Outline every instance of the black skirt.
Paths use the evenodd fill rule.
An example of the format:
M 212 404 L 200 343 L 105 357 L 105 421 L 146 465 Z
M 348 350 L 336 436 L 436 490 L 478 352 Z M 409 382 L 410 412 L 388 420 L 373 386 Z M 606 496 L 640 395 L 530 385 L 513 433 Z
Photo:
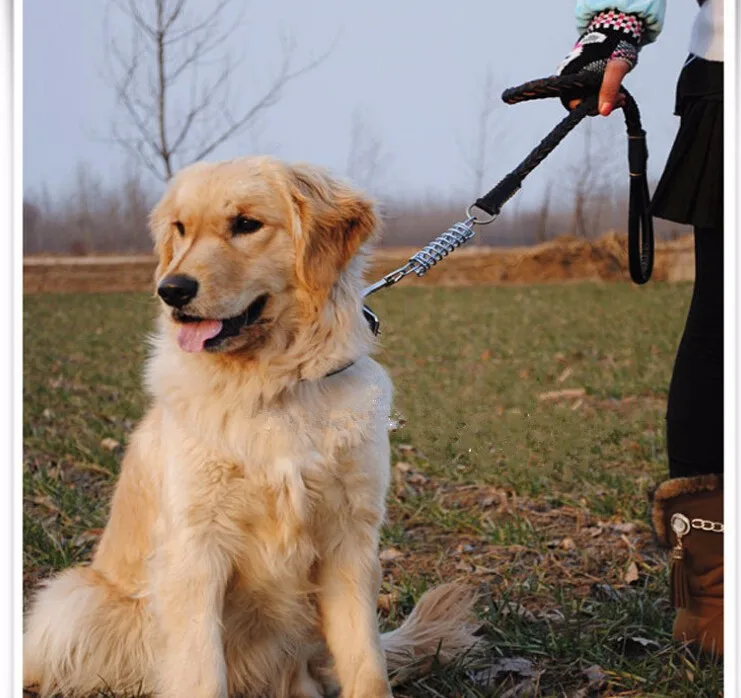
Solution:
M 680 127 L 663 173 L 653 197 L 652 213 L 657 217 L 698 228 L 717 228 L 723 225 L 723 63 L 691 56 L 682 71 L 678 82 L 675 112 L 680 118 Z

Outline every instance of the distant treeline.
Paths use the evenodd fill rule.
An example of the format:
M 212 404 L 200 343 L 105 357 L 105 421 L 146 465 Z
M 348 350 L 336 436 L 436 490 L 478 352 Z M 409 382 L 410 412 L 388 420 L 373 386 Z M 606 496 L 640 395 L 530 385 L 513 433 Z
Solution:
M 23 201 L 24 254 L 58 254 L 81 255 L 104 253 L 149 253 L 152 248 L 147 225 L 148 215 L 159 194 L 135 175 L 126 176 L 123 182 L 115 186 L 107 186 L 81 168 L 72 191 L 59 200 L 45 193 L 28 196 Z M 580 201 L 573 195 L 554 202 L 548 192 L 538 207 L 524 210 L 512 202 L 495 224 L 479 228 L 476 239 L 481 245 L 510 246 L 531 245 L 564 235 L 597 238 L 611 230 L 624 231 L 627 218 L 627 192 L 618 190 L 614 195 L 597 194 Z M 421 246 L 461 218 L 468 202 L 442 201 L 438 198 L 428 197 L 414 200 L 381 200 L 380 207 L 383 223 L 380 245 L 385 246 Z M 689 232 L 688 228 L 656 219 L 657 238 L 672 239 Z

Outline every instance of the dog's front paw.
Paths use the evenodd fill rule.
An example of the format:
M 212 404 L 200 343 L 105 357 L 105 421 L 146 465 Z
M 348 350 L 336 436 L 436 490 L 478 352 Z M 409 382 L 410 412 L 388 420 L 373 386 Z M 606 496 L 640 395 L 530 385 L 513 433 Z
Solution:
M 349 691 L 342 690 L 342 698 L 393 698 L 389 682 L 386 676 L 375 673 L 365 672 L 361 670 Z
M 181 669 L 180 677 L 174 673 L 160 677 L 159 689 L 156 693 L 157 698 L 204 698 L 228 698 L 228 694 L 225 677 L 212 675 L 204 669 L 193 671 Z
M 353 698 L 393 698 L 393 695 L 389 686 L 388 682 L 384 680 L 385 681 L 379 681 L 374 685 L 366 687 L 361 687 L 357 692 L 353 694 Z

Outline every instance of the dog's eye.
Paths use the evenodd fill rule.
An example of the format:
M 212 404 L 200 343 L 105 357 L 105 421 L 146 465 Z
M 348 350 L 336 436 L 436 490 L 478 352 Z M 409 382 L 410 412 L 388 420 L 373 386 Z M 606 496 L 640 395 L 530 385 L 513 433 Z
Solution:
M 263 227 L 263 223 L 260 221 L 240 215 L 233 218 L 231 222 L 231 231 L 233 235 L 249 234 L 257 231 Z
M 175 221 L 174 224 L 178 232 L 181 236 L 185 236 L 185 229 L 184 224 L 180 221 Z

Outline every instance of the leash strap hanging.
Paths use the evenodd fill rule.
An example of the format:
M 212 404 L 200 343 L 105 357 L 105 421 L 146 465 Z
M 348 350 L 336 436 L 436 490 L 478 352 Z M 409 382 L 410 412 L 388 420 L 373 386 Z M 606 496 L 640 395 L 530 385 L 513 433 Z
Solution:
M 631 277 L 636 284 L 645 284 L 650 278 L 653 270 L 655 246 L 653 220 L 650 209 L 651 201 L 647 175 L 648 150 L 646 140 L 646 134 L 641 125 L 639 109 L 636 102 L 628 92 L 624 89 L 627 99 L 623 108 L 628 136 L 628 152 L 630 176 L 628 231 L 629 266 Z

